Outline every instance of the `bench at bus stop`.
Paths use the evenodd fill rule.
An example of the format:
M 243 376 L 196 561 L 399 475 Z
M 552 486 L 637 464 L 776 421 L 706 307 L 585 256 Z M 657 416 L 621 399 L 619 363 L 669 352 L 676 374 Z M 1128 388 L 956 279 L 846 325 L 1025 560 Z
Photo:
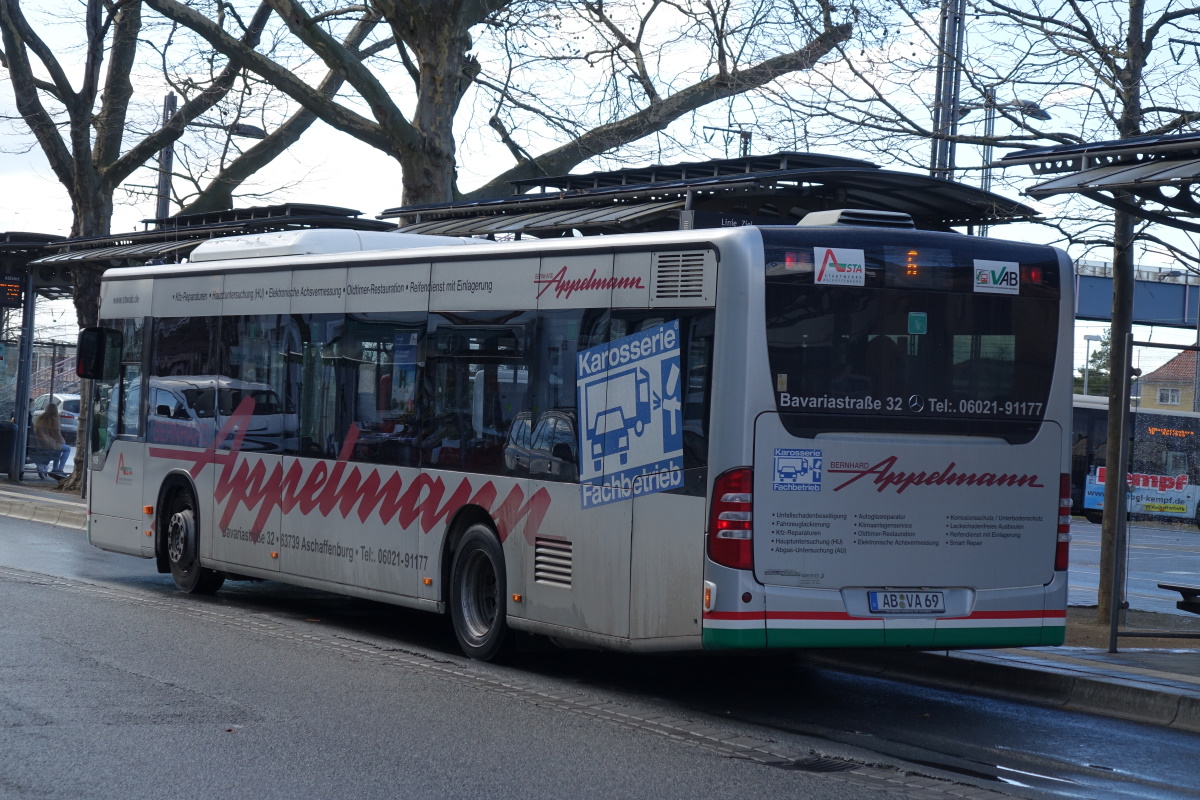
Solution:
M 1196 586 L 1189 586 L 1163 583 L 1159 583 L 1157 587 L 1172 591 L 1178 591 L 1184 598 L 1176 603 L 1178 609 L 1193 613 L 1200 614 L 1200 587 Z
M 51 463 L 58 457 L 58 450 L 43 449 L 30 446 L 26 451 L 26 463 L 23 469 L 23 473 L 28 471 L 32 467 L 39 471 L 43 469 L 49 470 Z

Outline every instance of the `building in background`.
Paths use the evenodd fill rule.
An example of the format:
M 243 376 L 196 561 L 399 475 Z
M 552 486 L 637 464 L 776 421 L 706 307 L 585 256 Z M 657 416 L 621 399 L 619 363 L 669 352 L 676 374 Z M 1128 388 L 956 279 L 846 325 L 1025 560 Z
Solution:
M 1182 351 L 1163 365 L 1144 375 L 1135 382 L 1140 388 L 1140 407 L 1179 411 L 1191 411 L 1195 408 L 1196 368 L 1196 353 L 1192 351 Z

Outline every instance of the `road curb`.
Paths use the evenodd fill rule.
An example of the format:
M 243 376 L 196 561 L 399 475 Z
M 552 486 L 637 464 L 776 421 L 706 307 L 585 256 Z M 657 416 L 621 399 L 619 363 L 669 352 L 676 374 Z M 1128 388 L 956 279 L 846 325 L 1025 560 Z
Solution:
M 41 505 L 36 503 L 16 500 L 0 500 L 0 516 L 5 516 L 77 530 L 87 530 L 87 515 L 85 511 Z
M 1029 663 L 1019 665 L 997 663 L 984 654 L 958 653 L 951 655 L 917 652 L 886 651 L 882 652 L 846 651 L 807 653 L 803 657 L 812 664 L 935 687 L 969 691 L 986 695 L 1151 724 L 1200 733 L 1200 692 L 1170 691 L 1116 677 L 1103 678 L 1062 671 Z
M 1180 703 L 1177 715 L 1171 726 L 1177 728 L 1194 732 L 1200 732 L 1200 698 L 1188 696 L 1180 698 Z

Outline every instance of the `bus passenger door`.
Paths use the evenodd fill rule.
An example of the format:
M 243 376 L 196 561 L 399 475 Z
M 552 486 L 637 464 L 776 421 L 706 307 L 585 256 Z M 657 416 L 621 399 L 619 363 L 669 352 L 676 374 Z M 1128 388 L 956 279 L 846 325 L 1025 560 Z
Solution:
M 118 376 L 115 381 L 96 381 L 93 385 L 92 418 L 89 423 L 91 434 L 88 438 L 91 471 L 89 493 L 89 543 L 107 550 L 142 556 L 154 556 L 154 539 L 146 533 L 151 530 L 151 521 L 142 514 L 142 496 L 145 468 L 145 447 L 142 426 L 143 371 L 142 358 L 142 319 L 117 321 L 113 327 L 123 327 L 125 346 Z

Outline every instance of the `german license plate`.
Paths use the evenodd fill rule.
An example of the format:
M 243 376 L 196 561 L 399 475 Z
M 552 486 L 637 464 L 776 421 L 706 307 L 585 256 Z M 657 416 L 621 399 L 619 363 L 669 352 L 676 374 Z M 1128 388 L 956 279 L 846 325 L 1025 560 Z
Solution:
M 869 596 L 869 605 L 871 613 L 890 614 L 919 613 L 945 613 L 944 596 L 942 592 L 912 591 L 870 591 Z

